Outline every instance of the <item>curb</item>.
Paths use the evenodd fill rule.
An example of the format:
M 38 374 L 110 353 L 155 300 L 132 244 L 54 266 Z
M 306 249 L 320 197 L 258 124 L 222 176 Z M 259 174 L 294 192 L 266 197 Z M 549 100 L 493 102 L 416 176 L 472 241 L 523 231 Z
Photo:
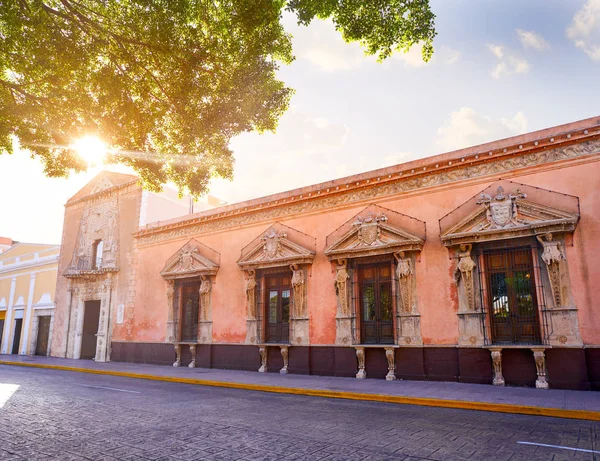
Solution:
M 367 401 L 446 408 L 529 415 L 595 421 L 600 421 L 600 412 L 584 410 L 572 410 L 511 404 L 504 404 L 418 397 L 400 396 L 326 390 L 299 388 L 209 380 L 190 378 L 152 375 L 148 374 L 123 372 L 111 370 L 103 370 L 65 366 L 6 361 L 0 360 L 0 365 L 7 365 L 48 369 L 132 378 L 177 383 L 246 390 L 274 393 L 363 401 Z

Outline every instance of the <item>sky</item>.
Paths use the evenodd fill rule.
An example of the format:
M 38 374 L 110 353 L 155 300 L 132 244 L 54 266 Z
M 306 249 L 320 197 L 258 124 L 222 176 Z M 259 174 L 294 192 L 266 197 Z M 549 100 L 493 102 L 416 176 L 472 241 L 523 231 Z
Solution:
M 345 44 L 331 22 L 315 21 L 308 27 L 297 26 L 291 15 L 284 16 L 284 24 L 292 36 L 296 61 L 280 68 L 279 77 L 296 91 L 289 110 L 282 118 L 275 134 L 245 134 L 231 140 L 236 160 L 234 181 L 213 179 L 210 193 L 229 203 L 241 201 L 404 162 L 590 117 L 600 115 L 600 0 L 430 0 L 436 17 L 435 57 L 427 64 L 420 59 L 420 48 L 414 47 L 406 54 L 396 54 L 382 64 L 365 55 L 357 44 Z M 23 152 L 10 156 L 0 154 L 0 235 L 27 242 L 60 243 L 65 202 L 99 172 L 98 167 L 66 179 L 51 179 L 44 177 L 42 163 Z

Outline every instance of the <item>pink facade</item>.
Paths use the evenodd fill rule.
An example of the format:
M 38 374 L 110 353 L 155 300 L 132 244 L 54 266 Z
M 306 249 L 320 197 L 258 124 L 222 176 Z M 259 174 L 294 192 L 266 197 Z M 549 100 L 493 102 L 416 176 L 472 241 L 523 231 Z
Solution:
M 102 297 L 99 340 L 104 338 L 106 347 L 95 359 L 126 360 L 206 366 L 269 370 L 282 368 L 290 372 L 414 379 L 438 379 L 579 388 L 597 387 L 600 380 L 600 315 L 597 311 L 600 237 L 600 119 L 595 118 L 254 200 L 138 228 L 141 191 L 136 185 L 111 186 L 101 193 L 118 204 L 118 242 L 112 241 L 118 262 L 112 271 L 75 272 L 58 282 L 56 323 L 62 318 L 64 328 L 55 328 L 54 355 L 79 356 L 66 342 L 67 333 L 80 330 L 68 287 L 108 289 L 111 297 Z M 84 208 L 103 199 L 84 194 L 79 206 L 67 205 L 60 274 L 66 271 L 79 245 Z M 525 259 L 509 267 L 500 284 L 489 261 L 516 258 L 515 247 Z M 290 330 L 282 336 L 268 336 L 276 324 Z M 195 331 L 192 337 L 182 337 L 191 319 Z M 370 283 L 371 265 L 377 272 L 378 281 Z M 528 263 L 527 270 L 516 267 Z

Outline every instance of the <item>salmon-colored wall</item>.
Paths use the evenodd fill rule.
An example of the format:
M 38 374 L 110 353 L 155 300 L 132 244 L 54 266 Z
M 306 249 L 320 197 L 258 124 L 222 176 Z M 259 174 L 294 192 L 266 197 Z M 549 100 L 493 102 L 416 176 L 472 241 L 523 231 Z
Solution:
M 421 316 L 421 332 L 425 344 L 456 344 L 458 336 L 456 287 L 452 275 L 454 267 L 447 248 L 443 246 L 439 236 L 439 219 L 462 204 L 499 178 L 454 184 L 371 201 L 277 220 L 284 224 L 314 237 L 317 241 L 317 254 L 309 271 L 307 300 L 310 320 L 310 344 L 333 344 L 335 340 L 335 323 L 336 305 L 332 266 L 323 253 L 328 235 L 371 203 L 382 206 L 427 222 L 427 239 L 423 250 L 417 258 L 416 271 L 418 306 Z M 167 313 L 166 283 L 160 275 L 166 260 L 189 240 L 193 238 L 221 253 L 220 268 L 212 288 L 213 342 L 243 343 L 245 338 L 246 326 L 245 282 L 243 274 L 236 264 L 242 249 L 271 225 L 275 221 L 264 221 L 263 223 L 198 235 L 191 234 L 182 239 L 139 247 L 132 333 L 126 336 L 120 335 L 113 338 L 137 341 L 165 341 Z M 502 178 L 580 197 L 581 219 L 573 239 L 574 245 L 566 247 L 573 293 L 579 312 L 579 324 L 584 344 L 600 344 L 600 315 L 594 308 L 595 300 L 600 299 L 600 285 L 596 283 L 600 270 L 600 219 L 600 161 L 596 160 L 585 164 L 569 164 L 551 170 L 546 166 L 530 169 L 518 176 L 505 173 Z

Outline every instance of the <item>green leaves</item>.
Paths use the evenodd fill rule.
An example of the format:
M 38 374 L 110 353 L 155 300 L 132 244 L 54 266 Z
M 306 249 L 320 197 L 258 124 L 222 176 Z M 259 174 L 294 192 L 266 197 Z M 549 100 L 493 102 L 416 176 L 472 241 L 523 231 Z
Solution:
M 293 91 L 274 76 L 279 64 L 293 61 L 291 39 L 280 24 L 283 8 L 296 12 L 301 23 L 307 24 L 314 18 L 330 18 L 346 40 L 360 42 L 368 52 L 384 60 L 395 49 L 405 49 L 423 40 L 424 59 L 432 55 L 433 17 L 427 1 L 371 0 L 367 1 L 297 0 L 122 0 L 19 0 L 0 4 L 0 151 L 12 152 L 12 136 L 17 136 L 22 145 L 43 159 L 48 176 L 64 176 L 87 167 L 69 146 L 83 135 L 95 134 L 112 148 L 114 160 L 133 167 L 140 175 L 146 187 L 157 191 L 167 180 L 195 195 L 205 194 L 211 176 L 232 177 L 234 159 L 228 144 L 232 137 L 244 132 L 274 130 L 280 117 L 287 108 Z

